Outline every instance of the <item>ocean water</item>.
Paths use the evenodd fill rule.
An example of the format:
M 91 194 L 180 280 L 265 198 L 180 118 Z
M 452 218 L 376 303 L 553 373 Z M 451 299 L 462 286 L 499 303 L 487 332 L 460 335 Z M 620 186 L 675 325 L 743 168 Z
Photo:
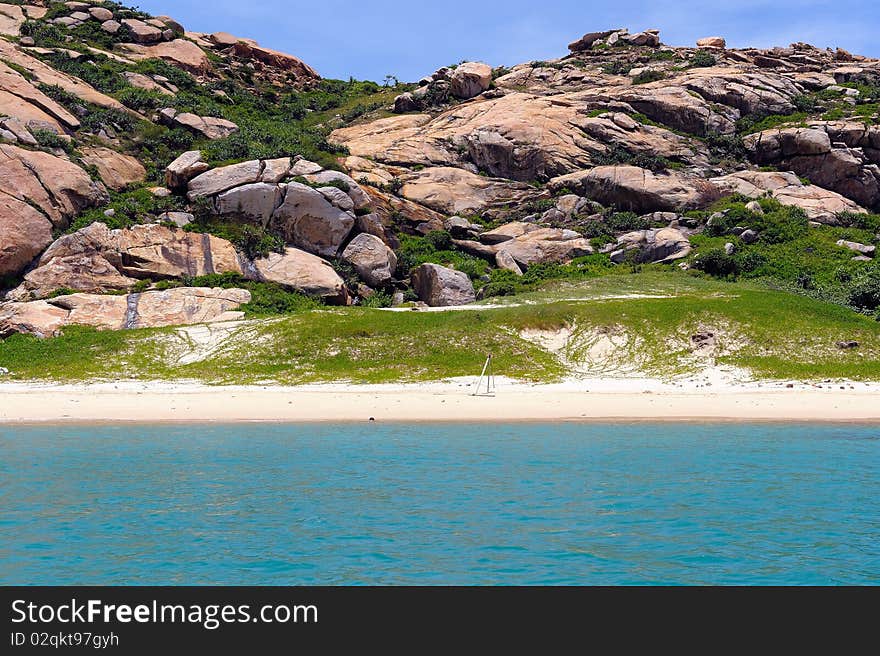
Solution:
M 880 584 L 880 426 L 732 424 L 632 424 L 408 425 L 273 425 L 0 427 L 0 584 L 429 584 Z

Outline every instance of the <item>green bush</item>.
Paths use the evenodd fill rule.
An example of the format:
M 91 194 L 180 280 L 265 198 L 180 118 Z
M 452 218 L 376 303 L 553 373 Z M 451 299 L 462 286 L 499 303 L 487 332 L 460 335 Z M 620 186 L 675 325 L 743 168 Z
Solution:
M 862 273 L 855 279 L 848 293 L 848 302 L 853 308 L 865 313 L 872 313 L 880 308 L 880 268 L 873 262 L 871 267 Z
M 31 130 L 31 134 L 41 147 L 49 149 L 61 149 L 68 150 L 72 149 L 71 141 L 65 139 L 51 129 L 36 128 Z
M 314 309 L 322 305 L 319 301 L 298 292 L 291 291 L 278 284 L 250 281 L 236 273 L 223 273 L 191 278 L 185 278 L 179 281 L 181 285 L 196 287 L 243 288 L 251 292 L 252 300 L 239 308 L 249 316 L 266 316 L 290 314 Z
M 639 85 L 657 81 L 665 79 L 666 75 L 662 72 L 657 70 L 650 69 L 640 73 L 632 79 L 632 84 Z
M 691 67 L 696 68 L 706 68 L 715 66 L 717 63 L 716 57 L 706 50 L 698 50 L 691 59 Z
M 202 216 L 185 227 L 186 231 L 208 233 L 232 243 L 250 259 L 265 257 L 273 252 L 284 253 L 286 244 L 284 239 L 277 235 L 258 225 L 234 222 L 229 222 L 218 219 Z
M 601 239 L 610 240 L 617 235 L 638 230 L 644 230 L 654 227 L 648 217 L 642 217 L 632 212 L 618 212 L 608 211 L 604 215 L 602 220 L 590 220 L 577 225 L 581 232 L 587 239 Z
M 93 208 L 81 214 L 73 220 L 67 230 L 68 234 L 97 222 L 105 223 L 110 229 L 126 228 L 133 225 L 153 222 L 158 215 L 164 212 L 183 209 L 183 202 L 180 198 L 173 196 L 159 198 L 153 195 L 149 190 L 143 188 L 130 191 L 120 192 L 111 192 L 111 198 L 108 205 L 98 208 Z M 114 216 L 109 217 L 104 214 L 105 209 L 114 209 Z
M 554 264 L 550 263 L 533 265 L 526 270 L 521 277 L 507 270 L 497 269 L 490 271 L 490 280 L 481 291 L 484 298 L 513 295 L 539 288 L 546 282 L 558 280 L 570 280 L 574 281 L 594 278 L 610 272 L 615 268 L 606 254 L 596 254 L 575 259 L 570 264 Z
M 380 309 L 378 308 L 388 308 L 392 306 L 393 300 L 393 296 L 385 292 L 377 292 L 372 295 L 362 300 L 360 304 L 363 307 Z
M 602 66 L 602 70 L 605 74 L 621 76 L 622 75 L 627 75 L 632 68 L 632 64 L 628 62 L 615 60 L 607 63 Z
M 143 112 L 147 110 L 154 110 L 166 104 L 167 100 L 163 95 L 157 92 L 136 87 L 129 87 L 121 91 L 118 95 L 118 99 L 129 108 L 139 112 Z
M 676 166 L 671 160 L 665 157 L 646 152 L 634 153 L 627 149 L 618 145 L 614 145 L 610 149 L 603 153 L 593 154 L 592 159 L 595 165 L 611 165 L 624 164 L 636 166 L 656 172 L 665 170 Z
M 425 241 L 436 251 L 442 251 L 449 250 L 453 247 L 452 238 L 449 232 L 442 230 L 436 230 L 428 233 L 425 237 Z
M 412 269 L 424 263 L 433 263 L 452 268 L 465 273 L 471 278 L 475 280 L 486 274 L 489 268 L 488 262 L 455 249 L 452 247 L 439 249 L 433 245 L 438 242 L 441 246 L 445 243 L 444 233 L 438 230 L 436 235 L 431 238 L 401 235 L 401 245 L 398 251 L 398 260 L 397 277 L 402 279 L 408 277 Z

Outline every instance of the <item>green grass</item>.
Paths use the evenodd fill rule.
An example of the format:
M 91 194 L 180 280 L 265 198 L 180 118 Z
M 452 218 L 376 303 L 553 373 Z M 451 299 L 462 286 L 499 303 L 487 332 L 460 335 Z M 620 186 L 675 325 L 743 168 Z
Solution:
M 202 361 L 185 365 L 175 364 L 186 340 L 175 328 L 104 333 L 82 328 L 67 328 L 63 337 L 47 340 L 17 335 L 0 343 L 0 366 L 9 368 L 13 380 L 172 379 L 192 379 L 214 384 L 279 382 L 289 384 L 344 380 L 362 383 L 438 380 L 451 377 L 475 375 L 488 352 L 495 354 L 498 374 L 538 382 L 556 381 L 567 373 L 567 362 L 520 336 L 525 329 L 551 330 L 568 327 L 575 335 L 565 354 L 570 361 L 582 362 L 596 336 L 608 331 L 621 337 L 623 345 L 603 367 L 629 367 L 651 375 L 670 376 L 692 372 L 704 364 L 691 351 L 689 337 L 701 329 L 716 331 L 726 352 L 718 354 L 717 362 L 749 369 L 758 378 L 817 378 L 880 379 L 880 324 L 849 309 L 747 283 L 728 283 L 679 274 L 653 271 L 637 275 L 610 275 L 582 282 L 553 282 L 538 291 L 500 300 L 483 310 L 440 312 L 388 312 L 366 308 L 323 308 L 300 310 L 289 316 L 244 323 L 221 349 Z M 837 349 L 837 341 L 856 340 L 861 346 L 852 352 Z

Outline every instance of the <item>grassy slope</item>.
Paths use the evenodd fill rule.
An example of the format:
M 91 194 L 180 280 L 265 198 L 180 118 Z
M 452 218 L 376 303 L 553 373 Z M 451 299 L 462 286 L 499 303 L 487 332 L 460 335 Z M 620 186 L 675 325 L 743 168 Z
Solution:
M 43 341 L 19 335 L 0 343 L 0 366 L 11 369 L 13 379 L 76 380 L 127 378 L 156 379 L 191 379 L 223 384 L 277 381 L 285 383 L 349 380 L 361 383 L 432 380 L 477 373 L 487 352 L 496 354 L 497 373 L 528 380 L 549 381 L 562 377 L 567 370 L 558 357 L 519 337 L 519 331 L 527 328 L 552 329 L 569 326 L 576 331 L 567 355 L 579 361 L 597 330 L 607 329 L 625 336 L 626 344 L 612 355 L 616 363 L 636 366 L 645 373 L 664 376 L 685 372 L 694 368 L 688 338 L 699 329 L 719 331 L 721 342 L 733 351 L 717 362 L 750 368 L 757 377 L 814 379 L 819 378 L 880 379 L 880 324 L 841 307 L 741 283 L 731 284 L 673 274 L 647 273 L 639 275 L 612 275 L 585 282 L 563 284 L 499 302 L 493 309 L 442 313 L 390 312 L 360 308 L 319 309 L 246 325 L 207 359 L 187 365 L 173 364 L 183 341 L 174 329 L 105 333 L 69 327 L 62 338 Z M 857 340 L 862 345 L 855 351 L 840 351 L 835 344 L 841 340 Z M 631 294 L 652 295 L 656 298 L 624 298 Z

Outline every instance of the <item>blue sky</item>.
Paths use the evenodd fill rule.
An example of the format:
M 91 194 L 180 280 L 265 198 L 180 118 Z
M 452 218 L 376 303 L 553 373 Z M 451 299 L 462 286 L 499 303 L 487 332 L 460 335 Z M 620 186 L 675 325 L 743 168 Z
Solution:
M 663 42 L 672 45 L 691 45 L 699 36 L 722 35 L 732 47 L 785 45 L 800 40 L 820 46 L 838 46 L 860 54 L 880 57 L 880 4 L 875 0 L 650 0 L 506 0 L 502 1 L 454 0 L 422 1 L 362 0 L 358 2 L 338 0 L 134 0 L 142 9 L 156 15 L 167 14 L 181 21 L 187 29 L 204 32 L 223 31 L 258 40 L 260 44 L 296 55 L 314 67 L 325 77 L 381 80 L 387 74 L 397 75 L 401 80 L 414 81 L 441 66 L 467 59 L 480 60 L 498 66 L 565 55 L 567 44 L 585 32 L 627 26 L 633 31 L 649 28 L 660 28 Z

